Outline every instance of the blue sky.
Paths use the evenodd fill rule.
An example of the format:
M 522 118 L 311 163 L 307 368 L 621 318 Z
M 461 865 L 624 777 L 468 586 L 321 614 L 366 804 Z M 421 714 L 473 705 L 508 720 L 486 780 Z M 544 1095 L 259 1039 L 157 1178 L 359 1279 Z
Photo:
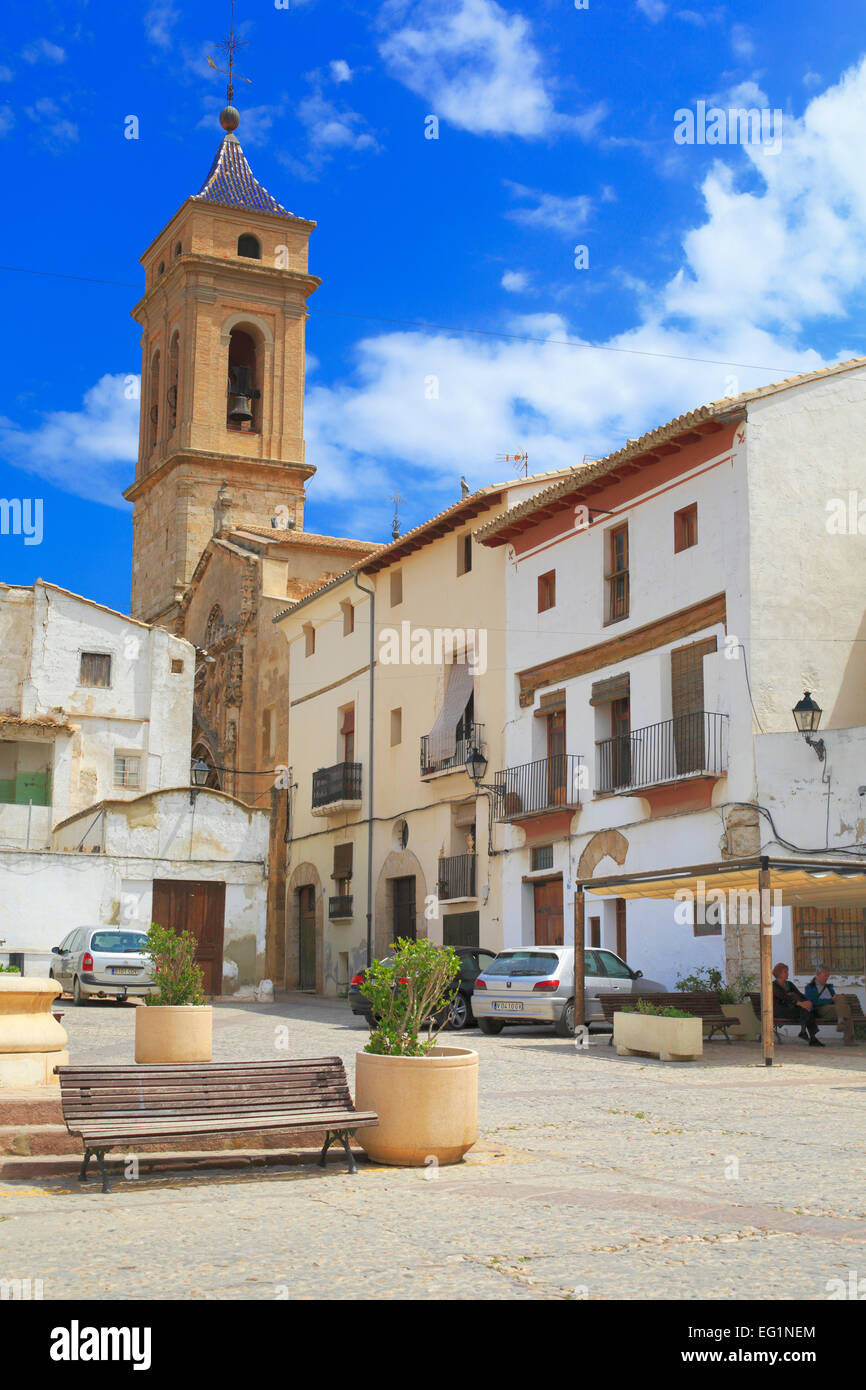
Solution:
M 477 487 L 512 473 L 496 456 L 526 450 L 532 472 L 582 462 L 699 403 L 864 352 L 866 51 L 862 6 L 851 0 L 680 5 L 663 0 L 552 0 L 531 5 L 474 0 L 360 6 L 333 0 L 237 0 L 241 38 L 240 137 L 257 177 L 287 208 L 316 222 L 309 265 L 323 280 L 308 321 L 307 458 L 320 469 L 308 491 L 307 529 L 388 539 L 395 487 L 405 528 L 454 501 L 462 473 Z M 40 0 L 16 13 L 15 38 L 0 58 L 0 132 L 6 196 L 1 264 L 6 323 L 0 427 L 0 499 L 43 499 L 43 539 L 0 534 L 0 579 L 27 584 L 39 575 L 121 609 L 128 608 L 131 523 L 121 492 L 133 476 L 138 422 L 123 379 L 139 371 L 138 328 L 128 315 L 142 285 L 138 256 L 186 197 L 199 190 L 217 147 L 224 88 L 205 60 L 229 28 L 229 0 L 158 0 L 149 6 Z M 781 145 L 676 143 L 675 113 L 700 103 L 781 112 Z M 139 118 L 139 139 L 123 138 L 128 115 Z M 588 266 L 575 268 L 575 247 L 588 247 Z M 387 320 L 423 321 L 441 328 L 413 329 Z M 424 138 L 435 114 L 439 139 Z

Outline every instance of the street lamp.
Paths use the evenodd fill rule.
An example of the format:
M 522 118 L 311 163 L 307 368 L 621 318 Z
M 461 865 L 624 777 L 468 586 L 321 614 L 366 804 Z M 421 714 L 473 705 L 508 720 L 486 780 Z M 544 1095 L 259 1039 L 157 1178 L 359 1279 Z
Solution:
M 465 767 L 468 775 L 477 788 L 481 788 L 488 765 L 488 760 L 477 746 L 473 746 L 465 759 Z
M 200 758 L 193 760 L 191 766 L 191 776 L 190 805 L 194 805 L 197 794 L 200 789 L 205 786 L 210 772 L 210 768 L 207 762 Z
M 804 736 L 806 743 L 814 749 L 820 761 L 824 762 L 826 750 L 823 739 L 815 739 L 811 736 L 816 733 L 819 727 L 822 714 L 820 706 L 813 700 L 810 691 L 805 691 L 803 697 L 794 707 L 792 711 L 797 729 Z

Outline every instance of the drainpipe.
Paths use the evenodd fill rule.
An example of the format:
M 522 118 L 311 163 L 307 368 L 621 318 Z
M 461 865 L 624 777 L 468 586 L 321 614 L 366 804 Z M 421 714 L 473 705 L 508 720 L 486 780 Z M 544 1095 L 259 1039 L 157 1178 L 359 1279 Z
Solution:
M 374 670 L 375 648 L 375 588 L 367 589 L 359 583 L 357 571 L 353 576 L 355 586 L 369 597 L 370 603 L 369 674 L 369 719 L 368 742 L 368 826 L 367 849 L 367 899 L 366 922 L 366 963 L 369 968 L 373 958 L 372 908 L 373 874 L 373 826 L 374 804 Z

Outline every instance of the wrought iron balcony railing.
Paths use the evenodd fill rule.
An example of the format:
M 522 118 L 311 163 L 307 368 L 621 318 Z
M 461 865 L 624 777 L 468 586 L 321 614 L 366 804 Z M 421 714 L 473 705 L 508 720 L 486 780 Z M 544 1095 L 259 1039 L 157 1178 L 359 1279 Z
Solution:
M 433 756 L 430 745 L 430 736 L 422 736 L 420 743 L 420 764 L 422 776 L 428 776 L 436 772 L 455 770 L 463 767 L 470 752 L 474 749 L 482 746 L 484 724 L 459 725 L 454 748 L 443 755 Z
M 437 865 L 438 879 L 438 898 L 442 900 L 475 896 L 475 876 L 476 856 L 474 853 L 440 858 Z
M 353 916 L 353 895 L 341 895 L 329 897 L 329 920 L 348 918 Z
M 579 806 L 581 756 L 561 754 L 501 771 L 496 774 L 496 820 L 505 821 L 551 810 L 572 808 Z
M 340 763 L 314 772 L 312 782 L 312 806 L 313 810 L 343 801 L 360 802 L 361 798 L 362 765 L 356 762 Z
M 728 716 L 720 713 L 694 712 L 604 740 L 596 745 L 596 791 L 602 793 L 656 786 L 686 777 L 704 776 L 721 776 L 727 769 L 727 740 Z

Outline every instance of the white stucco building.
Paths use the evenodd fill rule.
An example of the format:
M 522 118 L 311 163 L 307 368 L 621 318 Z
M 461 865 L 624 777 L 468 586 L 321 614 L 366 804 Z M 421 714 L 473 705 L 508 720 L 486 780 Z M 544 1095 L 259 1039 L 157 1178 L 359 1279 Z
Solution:
M 861 451 L 866 412 L 866 360 L 860 359 L 700 408 L 649 433 L 479 528 L 476 540 L 506 550 L 508 704 L 500 813 L 513 851 L 502 861 L 505 944 L 572 938 L 575 883 L 585 886 L 586 944 L 617 948 L 633 966 L 673 987 L 676 974 L 703 964 L 756 973 L 758 932 L 748 914 L 726 900 L 719 921 L 701 921 L 670 897 L 673 872 L 770 860 L 777 904 L 773 958 L 787 961 L 801 985 L 822 959 L 840 983 L 863 990 L 866 893 L 841 874 L 866 865 L 866 708 L 866 472 Z M 823 710 L 824 762 L 796 730 L 791 710 L 808 689 Z
M 4 656 L 0 671 L 0 958 L 22 957 L 26 972 L 48 974 L 52 949 L 74 927 L 121 923 L 147 930 L 151 921 L 194 932 L 208 993 L 221 994 L 264 977 L 270 814 L 216 790 L 189 787 L 195 649 L 190 643 L 39 580 L 33 587 L 0 586 L 0 641 Z

